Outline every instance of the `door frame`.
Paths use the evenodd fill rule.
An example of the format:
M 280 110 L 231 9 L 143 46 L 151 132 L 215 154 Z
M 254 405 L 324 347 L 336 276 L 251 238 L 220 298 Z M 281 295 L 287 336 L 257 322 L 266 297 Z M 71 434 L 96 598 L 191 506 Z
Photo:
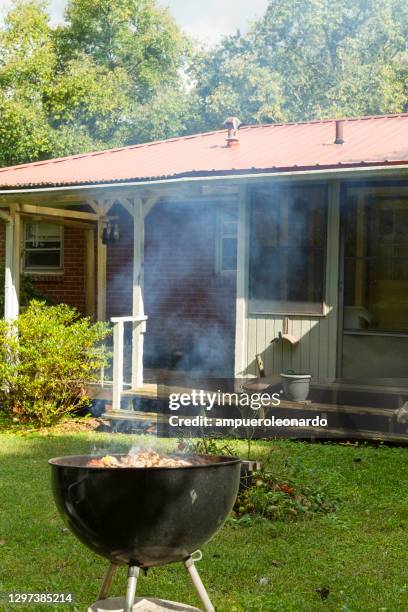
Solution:
M 344 283 L 345 261 L 345 211 L 348 204 L 348 199 L 347 195 L 350 190 L 359 188 L 377 190 L 393 186 L 397 188 L 401 187 L 406 190 L 406 196 L 408 200 L 408 182 L 404 180 L 402 185 L 397 181 L 384 181 L 376 182 L 370 184 L 365 182 L 359 183 L 345 181 L 341 183 L 340 194 L 340 209 L 339 232 L 339 260 L 338 283 L 338 328 L 337 351 L 336 377 L 342 380 L 343 374 L 343 354 L 344 332 Z M 371 332 L 366 335 L 376 335 Z M 391 331 L 390 335 L 395 336 Z
M 344 321 L 344 267 L 345 245 L 345 226 L 344 211 L 347 204 L 347 183 L 341 183 L 340 188 L 339 233 L 339 252 L 338 287 L 338 293 L 337 338 L 336 365 L 336 378 L 342 378 L 343 345 Z

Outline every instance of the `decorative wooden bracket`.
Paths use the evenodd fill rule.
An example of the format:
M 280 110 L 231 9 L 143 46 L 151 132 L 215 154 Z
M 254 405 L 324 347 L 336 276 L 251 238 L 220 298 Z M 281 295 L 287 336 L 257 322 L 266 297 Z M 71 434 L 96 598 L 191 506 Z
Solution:
M 278 331 L 278 336 L 274 338 L 271 342 L 275 342 L 279 340 L 288 341 L 291 345 L 295 345 L 299 343 L 300 339 L 300 338 L 294 335 L 288 333 L 289 327 L 289 319 L 288 317 L 284 317 L 282 327 L 282 331 Z

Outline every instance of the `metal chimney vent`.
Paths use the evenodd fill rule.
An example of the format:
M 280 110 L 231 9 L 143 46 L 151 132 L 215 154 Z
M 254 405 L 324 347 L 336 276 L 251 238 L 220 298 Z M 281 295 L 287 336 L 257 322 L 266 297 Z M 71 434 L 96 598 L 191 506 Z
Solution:
M 336 120 L 335 125 L 336 132 L 335 133 L 335 139 L 334 143 L 337 144 L 343 144 L 344 142 L 344 122 L 340 120 Z
M 239 138 L 238 131 L 241 124 L 240 120 L 236 117 L 229 117 L 225 120 L 224 124 L 227 128 L 228 132 L 226 142 L 227 140 L 227 146 L 230 147 L 237 146 L 239 143 Z

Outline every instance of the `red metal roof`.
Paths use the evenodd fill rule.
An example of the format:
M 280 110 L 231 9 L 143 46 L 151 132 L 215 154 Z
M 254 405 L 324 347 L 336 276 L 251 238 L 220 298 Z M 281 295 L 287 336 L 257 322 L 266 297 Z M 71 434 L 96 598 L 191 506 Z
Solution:
M 344 144 L 335 144 L 335 120 L 327 120 L 285 124 L 258 125 L 243 127 L 239 130 L 240 141 L 238 147 L 226 147 L 226 130 L 199 134 L 143 144 L 32 163 L 0 169 L 0 188 L 12 188 L 72 185 L 165 179 L 183 176 L 200 176 L 236 173 L 313 170 L 320 168 L 355 167 L 370 165 L 408 164 L 408 114 L 356 118 L 344 120 Z

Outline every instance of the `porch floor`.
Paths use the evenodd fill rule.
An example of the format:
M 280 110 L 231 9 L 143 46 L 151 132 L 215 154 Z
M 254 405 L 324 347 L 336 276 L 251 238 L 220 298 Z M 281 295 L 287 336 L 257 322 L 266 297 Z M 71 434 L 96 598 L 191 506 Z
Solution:
M 298 438 L 335 439 L 385 441 L 400 444 L 408 444 L 408 415 L 401 414 L 408 408 L 408 385 L 372 385 L 367 381 L 353 384 L 349 381 L 338 381 L 315 381 L 311 386 L 311 399 L 303 402 L 293 402 L 283 398 L 278 408 L 273 408 L 284 418 L 312 418 L 317 415 L 328 420 L 328 427 L 297 429 L 292 437 Z M 196 386 L 188 373 L 181 372 L 153 370 L 145 372 L 145 383 L 139 388 L 125 390 L 122 395 L 122 410 L 110 410 L 111 389 L 98 390 L 97 397 L 106 400 L 106 408 L 103 417 L 121 429 L 138 430 L 158 430 L 167 423 L 168 417 L 155 411 L 148 402 L 143 410 L 139 409 L 144 400 L 154 401 L 167 398 L 170 393 L 189 393 L 194 388 L 210 392 L 221 386 L 222 380 L 208 379 L 208 387 L 204 378 L 197 378 Z M 262 392 L 267 387 L 280 390 L 280 376 L 269 379 L 256 379 L 248 380 L 243 390 Z M 231 388 L 223 391 L 232 391 Z

